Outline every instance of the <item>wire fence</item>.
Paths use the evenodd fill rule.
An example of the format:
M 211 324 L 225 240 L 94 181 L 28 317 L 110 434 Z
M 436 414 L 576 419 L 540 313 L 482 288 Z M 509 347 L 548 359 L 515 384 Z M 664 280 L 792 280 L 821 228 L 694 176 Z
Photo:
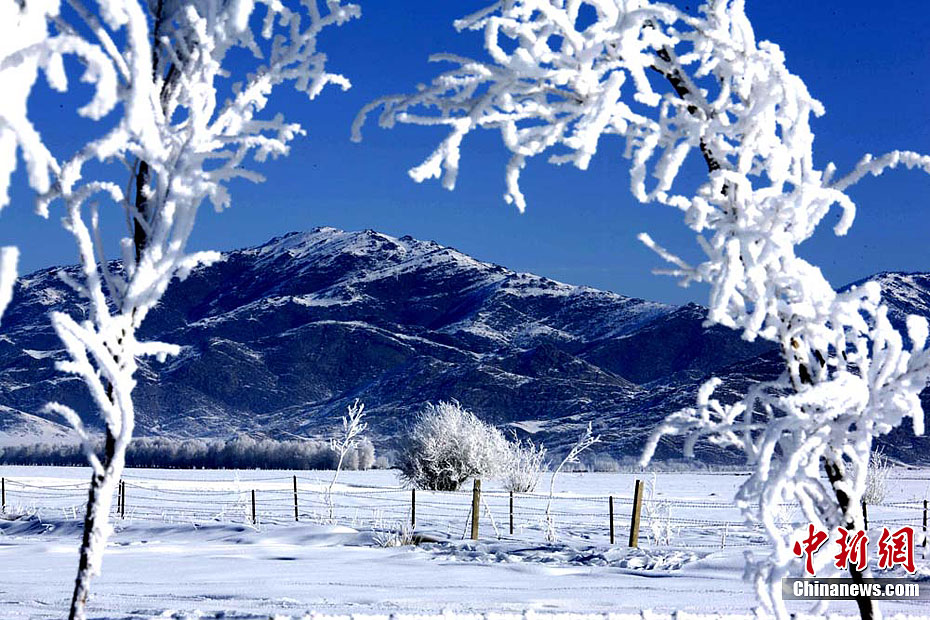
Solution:
M 693 548 L 750 547 L 767 544 L 762 527 L 746 523 L 737 505 L 722 501 L 660 497 L 639 481 L 628 495 L 602 495 L 515 493 L 497 490 L 424 491 L 397 487 L 363 486 L 340 484 L 331 488 L 326 480 L 297 475 L 230 480 L 152 479 L 133 477 L 122 480 L 111 508 L 114 520 L 137 520 L 173 523 L 240 523 L 256 526 L 299 522 L 346 526 L 381 531 L 409 530 L 425 536 L 466 538 L 477 532 L 480 538 L 604 543 Z M 5 514 L 34 514 L 46 519 L 83 519 L 88 490 L 86 483 L 38 484 L 2 477 L 2 509 Z M 920 544 L 927 545 L 928 500 L 915 500 L 868 505 L 869 526 L 896 528 L 913 526 Z M 774 520 L 788 532 L 804 525 L 799 511 L 786 504 Z
M 686 612 L 682 611 L 666 612 L 647 610 L 632 612 L 577 613 L 565 612 L 553 612 L 530 610 L 522 612 L 498 612 L 482 613 L 447 610 L 441 614 L 425 614 L 387 613 L 334 615 L 315 613 L 299 616 L 275 616 L 281 620 L 774 620 L 775 617 L 761 610 L 751 613 L 741 613 L 732 611 L 718 612 Z M 792 616 L 798 620 L 859 620 L 860 616 L 837 614 L 797 613 Z M 899 613 L 891 614 L 886 613 L 882 616 L 887 620 L 930 620 L 930 614 Z

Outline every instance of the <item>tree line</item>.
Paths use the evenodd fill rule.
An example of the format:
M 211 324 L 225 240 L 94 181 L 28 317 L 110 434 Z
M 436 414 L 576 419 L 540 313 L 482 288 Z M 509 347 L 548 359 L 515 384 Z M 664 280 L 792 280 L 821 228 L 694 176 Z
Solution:
M 242 469 L 336 469 L 341 453 L 327 441 L 310 439 L 290 440 L 256 439 L 246 436 L 225 439 L 136 438 L 129 446 L 126 453 L 126 464 L 131 467 Z M 0 463 L 10 465 L 87 466 L 85 450 L 78 444 L 36 444 L 0 448 Z M 375 447 L 369 439 L 361 438 L 345 454 L 341 469 L 356 470 L 370 469 L 375 463 Z

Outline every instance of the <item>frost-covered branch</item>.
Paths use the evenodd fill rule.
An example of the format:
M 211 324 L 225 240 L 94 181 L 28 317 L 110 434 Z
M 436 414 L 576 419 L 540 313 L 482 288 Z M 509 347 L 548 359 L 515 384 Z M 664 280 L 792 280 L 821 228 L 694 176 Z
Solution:
M 486 56 L 482 61 L 441 54 L 432 59 L 454 65 L 413 94 L 388 96 L 364 108 L 355 123 L 355 139 L 368 115 L 380 109 L 379 124 L 389 128 L 398 123 L 447 126 L 446 139 L 410 174 L 416 181 L 441 177 L 446 188 L 454 187 L 464 138 L 476 129 L 498 130 L 511 156 L 505 172 L 506 200 L 526 208 L 518 177 L 528 159 L 545 154 L 550 162 L 586 168 L 604 136 L 617 135 L 626 143 L 622 153 L 630 162 L 630 190 L 638 200 L 679 209 L 705 256 L 702 262 L 690 265 L 645 234 L 640 238 L 673 265 L 668 272 L 683 281 L 709 284 L 708 321 L 739 330 L 746 340 L 765 339 L 780 346 L 785 371 L 777 380 L 753 386 L 741 400 L 726 405 L 714 397 L 717 379 L 702 386 L 695 406 L 670 416 L 651 439 L 643 458 L 648 461 L 662 435 L 685 435 L 688 453 L 699 438 L 741 450 L 756 469 L 737 495 L 747 520 L 763 526 L 773 544 L 771 554 L 752 557 L 750 567 L 763 603 L 781 616 L 788 615 L 780 596 L 781 578 L 798 567 L 789 539 L 773 520 L 780 503 L 795 502 L 809 521 L 825 527 L 861 528 L 860 503 L 872 440 L 909 419 L 916 433 L 923 433 L 923 414 L 918 397 L 930 377 L 926 320 L 909 316 L 904 335 L 891 324 L 877 283 L 836 292 L 818 268 L 795 253 L 835 206 L 842 214 L 833 232 L 843 236 L 854 222 L 855 204 L 846 191 L 860 179 L 900 165 L 930 172 L 930 157 L 906 151 L 865 158 L 850 173 L 837 177 L 832 164 L 821 170 L 814 165 L 811 117 L 825 113 L 822 105 L 786 67 L 784 54 L 774 42 L 757 41 L 741 0 L 710 0 L 692 15 L 670 4 L 645 0 L 503 0 L 456 23 L 458 30 L 483 31 Z M 702 158 L 708 177 L 696 190 L 678 174 L 688 157 Z M 868 600 L 858 601 L 864 618 L 874 613 Z
M 325 70 L 326 55 L 317 49 L 319 32 L 359 16 L 359 7 L 340 0 L 72 0 L 4 2 L 0 11 L 0 82 L 5 90 L 0 107 L 0 207 L 8 200 L 9 180 L 20 152 L 27 167 L 29 184 L 38 194 L 37 211 L 46 217 L 53 206 L 62 205 L 64 226 L 76 240 L 80 262 L 80 275 L 62 278 L 87 303 L 88 317 L 79 321 L 57 312 L 51 320 L 68 356 L 56 366 L 60 371 L 81 377 L 94 399 L 107 436 L 92 479 L 79 571 L 70 618 L 83 618 L 90 579 L 100 571 L 101 556 L 109 531 L 107 516 L 136 420 L 132 399 L 138 358 L 174 355 L 180 348 L 169 344 L 137 341 L 135 333 L 174 278 L 184 279 L 195 267 L 219 260 L 215 252 L 188 252 L 186 248 L 200 206 L 207 200 L 219 211 L 230 204 L 228 185 L 232 179 L 262 180 L 253 165 L 288 152 L 290 142 L 304 131 L 297 124 L 263 113 L 275 88 L 288 83 L 312 99 L 330 82 L 347 89 L 348 80 Z M 65 92 L 72 78 L 65 69 L 64 56 L 73 56 L 84 67 L 79 79 L 90 84 L 91 100 L 76 111 L 97 133 L 73 154 L 53 155 L 30 120 L 28 98 L 41 72 L 53 89 Z M 113 268 L 101 243 L 104 223 L 121 210 L 126 233 L 120 244 L 121 265 Z M 49 410 L 64 414 L 81 436 L 80 416 L 53 404 Z
M 19 255 L 18 249 L 13 246 L 8 246 L 4 247 L 0 247 L 0 320 L 2 320 L 3 313 L 12 299 L 14 286 L 17 276 L 17 266 Z

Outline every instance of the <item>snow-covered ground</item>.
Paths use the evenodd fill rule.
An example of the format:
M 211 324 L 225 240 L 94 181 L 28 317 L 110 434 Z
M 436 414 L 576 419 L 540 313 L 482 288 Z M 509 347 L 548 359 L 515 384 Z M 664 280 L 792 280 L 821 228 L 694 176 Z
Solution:
M 639 550 L 626 546 L 634 474 L 563 474 L 557 481 L 553 509 L 557 540 L 545 541 L 544 497 L 516 496 L 514 535 L 509 534 L 509 497 L 486 481 L 479 542 L 462 539 L 468 522 L 472 493 L 440 494 L 417 492 L 417 532 L 439 542 L 390 547 L 410 520 L 410 491 L 401 487 L 394 471 L 343 472 L 332 499 L 332 520 L 325 490 L 332 472 L 131 470 L 127 474 L 126 519 L 114 518 L 116 529 L 89 607 L 93 618 L 149 618 L 169 610 L 206 617 L 263 618 L 275 613 L 299 617 L 305 613 L 434 613 L 446 610 L 477 612 L 559 611 L 588 613 L 685 610 L 747 612 L 756 604 L 750 588 L 741 578 L 744 552 L 760 548 L 758 535 L 737 526 L 739 514 L 727 504 L 743 477 L 738 474 L 667 473 L 655 476 L 654 512 L 645 514 Z M 88 470 L 72 468 L 0 467 L 6 485 L 8 513 L 22 516 L 0 520 L 0 618 L 60 618 L 66 608 L 75 571 L 80 530 L 80 503 Z M 887 504 L 922 501 L 930 488 L 930 471 L 896 471 Z M 921 513 L 906 506 L 872 507 L 869 517 L 875 526 L 920 520 Z M 925 602 L 882 604 L 888 612 L 927 613 Z M 608 544 L 608 495 L 615 495 L 616 545 Z M 299 522 L 293 522 L 293 475 L 298 476 Z M 251 491 L 255 489 L 258 525 L 251 524 Z M 930 582 L 929 562 L 918 553 L 921 574 Z M 830 609 L 852 614 L 852 605 L 834 604 Z

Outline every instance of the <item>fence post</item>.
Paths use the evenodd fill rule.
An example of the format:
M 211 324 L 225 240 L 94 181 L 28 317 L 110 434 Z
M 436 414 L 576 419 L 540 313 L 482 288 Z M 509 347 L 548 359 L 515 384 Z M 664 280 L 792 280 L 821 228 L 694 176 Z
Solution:
M 120 518 L 123 519 L 125 518 L 126 496 L 126 492 L 125 481 L 121 480 L 120 483 L 120 487 L 122 490 L 121 494 L 120 513 Z
M 252 489 L 251 492 L 252 519 L 253 525 L 257 524 L 256 511 L 256 493 L 254 489 Z
M 638 543 L 640 523 L 640 519 L 643 490 L 643 481 L 637 478 L 635 481 L 634 495 L 631 519 L 631 523 L 629 539 L 629 547 L 638 547 Z
M 864 530 L 868 532 L 868 513 L 866 501 L 862 501 L 862 510 L 864 525 Z
M 927 545 L 927 500 L 924 500 L 924 547 L 928 546 Z
M 411 528 L 415 530 L 416 524 L 416 489 L 412 487 L 411 492 Z
M 293 492 L 294 510 L 294 514 L 295 522 L 299 522 L 298 499 L 298 488 L 297 477 L 295 474 L 293 477 Z
M 479 531 L 480 498 L 481 483 L 480 479 L 475 479 L 473 488 L 472 507 L 471 538 L 473 540 L 477 540 Z
M 0 480 L 2 485 L 2 500 L 2 509 L 5 513 L 6 501 L 5 480 L 5 476 Z M 926 501 L 925 503 L 925 531 L 926 529 Z
M 614 498 L 611 494 L 609 497 L 609 532 L 610 544 L 613 545 L 615 541 L 615 534 L 614 511 Z
M 509 532 L 512 537 L 514 534 L 514 492 L 510 490 L 509 499 Z

